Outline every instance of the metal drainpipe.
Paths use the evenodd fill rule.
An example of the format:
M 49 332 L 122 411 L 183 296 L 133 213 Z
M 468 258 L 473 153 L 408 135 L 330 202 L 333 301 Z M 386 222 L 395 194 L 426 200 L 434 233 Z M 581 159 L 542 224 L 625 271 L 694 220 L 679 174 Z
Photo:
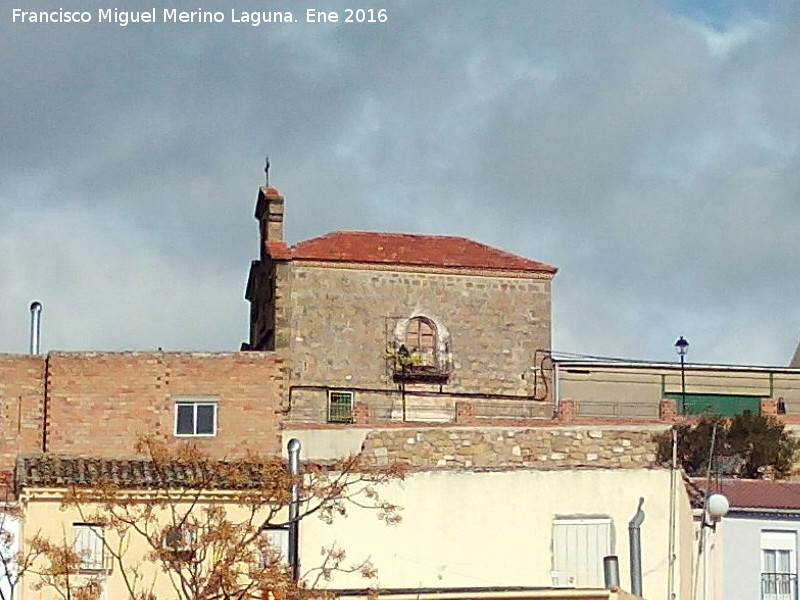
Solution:
M 30 340 L 30 346 L 29 350 L 31 355 L 38 355 L 40 352 L 40 329 L 42 305 L 39 301 L 35 301 L 30 305 L 31 317 Z
M 558 416 L 558 412 L 560 403 L 560 392 L 561 388 L 559 380 L 560 376 L 558 368 L 558 363 L 555 361 L 553 361 L 553 381 L 554 411 L 554 415 Z
M 631 578 L 631 593 L 635 596 L 642 597 L 641 544 L 640 527 L 645 518 L 645 514 L 642 509 L 644 498 L 640 497 L 637 511 L 633 518 L 629 523 L 630 566 Z
M 289 456 L 288 462 L 290 474 L 294 480 L 291 486 L 291 498 L 289 508 L 289 560 L 291 567 L 293 581 L 297 582 L 299 579 L 299 515 L 300 493 L 300 484 L 298 480 L 300 469 L 300 455 L 301 443 L 297 438 L 291 438 L 287 445 Z

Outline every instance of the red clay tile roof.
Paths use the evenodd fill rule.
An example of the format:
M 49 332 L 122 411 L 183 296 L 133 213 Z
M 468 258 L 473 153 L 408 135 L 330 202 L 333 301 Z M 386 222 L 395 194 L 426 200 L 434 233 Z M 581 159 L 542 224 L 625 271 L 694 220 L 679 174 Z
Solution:
M 268 253 L 272 258 L 279 260 L 290 260 L 292 257 L 290 250 L 286 243 L 282 241 L 268 241 L 265 242 Z
M 113 484 L 122 488 L 157 488 L 184 487 L 210 489 L 243 489 L 268 488 L 269 484 L 264 482 L 260 464 L 246 462 L 234 463 L 219 462 L 211 465 L 199 462 L 174 461 L 157 466 L 153 461 L 143 458 L 121 459 L 71 456 L 51 454 L 21 455 L 17 458 L 16 473 L 16 483 L 19 490 L 25 487 L 55 487 L 74 486 L 81 487 Z
M 711 493 L 720 492 L 728 498 L 732 510 L 739 509 L 775 509 L 800 510 L 800 482 L 744 479 L 723 479 L 718 483 L 712 480 Z M 705 489 L 705 480 L 693 479 L 692 483 L 701 490 Z
M 510 253 L 461 237 L 353 231 L 339 231 L 301 242 L 290 248 L 291 258 L 296 259 L 342 262 L 394 264 L 399 265 L 466 268 L 553 273 L 557 271 L 555 267 Z

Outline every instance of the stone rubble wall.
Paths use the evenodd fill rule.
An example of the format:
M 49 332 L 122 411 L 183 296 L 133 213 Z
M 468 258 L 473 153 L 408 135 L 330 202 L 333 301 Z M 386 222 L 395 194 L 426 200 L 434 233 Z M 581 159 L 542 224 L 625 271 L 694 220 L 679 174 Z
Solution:
M 396 388 L 386 350 L 397 343 L 395 328 L 405 319 L 423 315 L 440 324 L 450 334 L 452 370 L 443 391 L 454 393 L 512 394 L 525 398 L 538 394 L 543 401 L 549 392 L 540 381 L 535 391 L 533 367 L 537 366 L 537 350 L 550 349 L 551 339 L 550 276 L 523 277 L 508 273 L 416 272 L 397 269 L 349 268 L 327 264 L 309 266 L 294 261 L 288 273 L 278 273 L 275 310 L 277 348 L 287 342 L 291 385 L 322 385 L 340 388 Z M 407 389 L 436 390 L 438 385 L 408 383 Z M 281 337 L 281 329 L 286 330 L 285 339 Z
M 501 469 L 512 468 L 567 469 L 583 467 L 600 468 L 644 468 L 656 465 L 656 447 L 653 436 L 665 430 L 664 425 L 644 428 L 610 428 L 588 427 L 553 428 L 465 428 L 461 429 L 443 428 L 418 430 L 400 429 L 373 430 L 365 439 L 363 451 L 367 459 L 379 465 L 397 461 L 404 463 L 413 469 L 472 468 Z

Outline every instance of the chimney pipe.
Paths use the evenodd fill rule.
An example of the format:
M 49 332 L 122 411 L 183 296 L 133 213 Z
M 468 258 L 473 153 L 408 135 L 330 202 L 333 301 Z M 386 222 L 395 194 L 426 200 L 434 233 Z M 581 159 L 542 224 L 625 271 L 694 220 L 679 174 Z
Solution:
M 604 578 L 605 588 L 612 590 L 618 589 L 620 586 L 619 573 L 619 563 L 617 555 L 610 555 L 603 558 Z
M 633 518 L 629 523 L 630 564 L 631 588 L 631 593 L 635 596 L 642 597 L 642 567 L 641 536 L 640 529 L 645 517 L 645 514 L 642 509 L 644 498 L 640 497 L 637 511 Z
M 40 331 L 42 304 L 37 301 L 33 301 L 30 306 L 31 316 L 30 339 L 30 344 L 29 353 L 32 355 L 38 355 L 40 352 Z

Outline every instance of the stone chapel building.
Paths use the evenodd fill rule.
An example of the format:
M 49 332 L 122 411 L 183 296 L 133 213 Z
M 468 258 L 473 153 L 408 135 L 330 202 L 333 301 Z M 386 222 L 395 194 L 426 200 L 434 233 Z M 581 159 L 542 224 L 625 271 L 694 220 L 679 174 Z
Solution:
M 352 231 L 338 231 L 289 246 L 283 238 L 284 198 L 276 188 L 261 187 L 254 216 L 260 223 L 260 257 L 252 263 L 245 296 L 250 303 L 250 338 L 243 350 L 280 350 L 289 364 L 283 408 L 290 422 L 353 422 L 359 405 L 369 419 L 453 421 L 458 400 L 514 404 L 514 416 L 552 416 L 552 391 L 541 364 L 551 348 L 551 283 L 557 268 L 459 237 Z

